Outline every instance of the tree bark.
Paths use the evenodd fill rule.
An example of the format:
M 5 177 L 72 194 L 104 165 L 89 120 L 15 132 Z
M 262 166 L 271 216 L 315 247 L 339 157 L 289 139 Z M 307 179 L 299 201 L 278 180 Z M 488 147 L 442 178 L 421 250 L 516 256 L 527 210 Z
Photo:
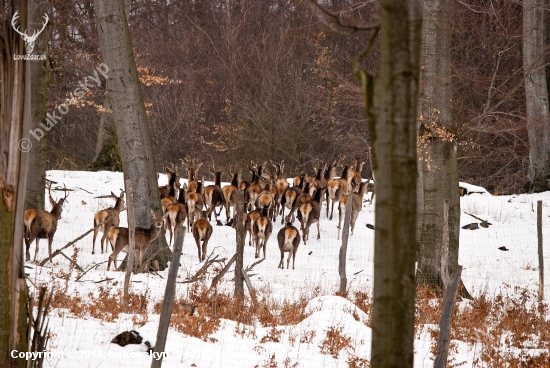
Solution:
M 534 192 L 541 192 L 550 189 L 548 181 L 550 173 L 550 124 L 548 94 L 546 79 L 544 55 L 545 51 L 544 44 L 544 16 L 545 2 L 541 0 L 524 0 L 523 5 L 523 61 L 525 77 L 526 114 L 530 154 L 530 162 L 528 176 L 528 181 L 524 187 L 525 191 Z
M 377 185 L 374 283 L 371 367 L 413 367 L 415 281 L 417 157 L 416 152 L 416 116 L 422 17 L 422 4 L 419 0 L 401 1 L 384 0 L 381 4 L 380 53 L 378 70 L 373 82 L 373 87 L 367 87 L 366 92 L 367 111 L 371 132 L 374 171 L 376 171 Z
M 45 198 L 46 160 L 46 148 L 47 140 L 45 136 L 43 139 L 31 141 L 33 145 L 29 153 L 29 168 L 25 204 L 26 209 L 32 208 L 44 210 Z M 48 77 L 49 63 L 47 60 L 38 60 L 27 63 L 30 69 L 31 87 L 31 129 L 37 129 L 41 123 L 45 122 L 47 110 L 46 90 L 49 76 Z M 29 0 L 29 28 L 33 30 L 40 28 L 44 20 L 44 14 L 47 14 L 48 8 L 48 2 L 44 0 Z M 48 37 L 46 30 L 40 34 L 35 43 L 35 51 L 37 55 L 47 54 Z
M 103 109 L 106 110 L 101 112 L 96 145 L 96 152 L 92 163 L 89 169 L 96 170 L 123 171 L 118 145 L 118 138 L 116 132 L 114 117 L 112 111 L 112 105 L 110 100 L 110 96 L 106 93 L 103 102 Z M 107 92 L 110 89 L 108 80 L 105 86 Z
M 452 117 L 452 94 L 450 61 L 451 15 L 451 0 L 425 0 L 422 39 L 421 68 L 419 94 L 419 112 L 418 129 L 419 133 L 418 202 L 417 234 L 418 246 L 418 260 L 417 283 L 428 285 L 434 288 L 442 287 L 441 270 L 441 247 L 443 243 L 443 201 L 449 199 L 449 210 L 447 226 L 449 230 L 449 251 L 446 263 L 449 275 L 458 263 L 460 220 L 460 200 L 458 182 L 457 150 Z
M 12 367 L 26 367 L 26 360 L 11 358 L 10 350 L 28 351 L 27 289 L 24 278 L 23 243 L 23 222 L 15 220 L 23 217 L 28 165 L 28 155 L 27 151 L 21 148 L 26 146 L 21 140 L 27 133 L 31 126 L 30 105 L 30 71 L 26 68 L 28 62 L 14 60 L 13 54 L 26 54 L 21 37 L 13 31 L 10 22 L 16 9 L 4 7 L 4 2 L 0 2 L 0 11 L 3 20 L 0 47 L 0 107 L 0 199 L 0 279 L 0 358 L 1 366 Z M 22 28 L 26 28 L 28 16 L 27 12 L 28 6 L 27 1 L 21 1 L 19 23 Z
M 161 208 L 150 131 L 145 109 L 144 103 L 125 11 L 125 5 L 123 0 L 95 0 L 94 5 L 98 34 L 103 61 L 109 68 L 107 84 L 110 88 L 106 91 L 110 96 L 122 162 L 124 169 L 124 179 L 132 181 L 136 202 L 135 207 L 136 227 L 149 228 L 151 221 L 150 209 L 160 214 Z M 171 253 L 162 230 L 158 238 L 152 243 L 145 256 L 146 260 L 154 253 L 161 269 L 166 269 Z

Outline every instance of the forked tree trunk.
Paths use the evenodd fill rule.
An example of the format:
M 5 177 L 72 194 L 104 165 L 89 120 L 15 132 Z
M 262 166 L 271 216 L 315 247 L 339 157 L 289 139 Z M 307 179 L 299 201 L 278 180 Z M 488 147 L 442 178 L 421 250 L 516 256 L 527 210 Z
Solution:
M 103 61 L 109 68 L 108 76 L 109 94 L 113 112 L 122 162 L 124 169 L 124 179 L 132 180 L 134 193 L 136 200 L 135 207 L 136 227 L 149 227 L 151 223 L 151 208 L 157 214 L 161 213 L 161 207 L 152 147 L 152 142 L 141 89 L 125 12 L 125 5 L 123 0 L 95 0 L 94 7 L 99 39 Z M 158 254 L 155 258 L 159 263 L 161 269 L 165 269 L 171 253 L 162 230 L 160 236 L 152 243 L 145 256 L 147 260 L 151 255 Z
M 544 26 L 544 14 L 546 2 L 542 0 L 524 0 L 523 5 L 523 61 L 525 77 L 526 112 L 528 136 L 530 151 L 530 161 L 528 179 L 524 189 L 531 192 L 541 192 L 549 189 L 550 161 L 550 124 L 548 94 L 545 69 Z
M 92 163 L 89 169 L 96 170 L 123 171 L 118 145 L 118 140 L 110 98 L 107 92 L 104 96 L 103 107 L 105 111 L 101 112 L 96 145 L 96 152 Z M 110 89 L 109 83 L 107 80 L 106 87 L 106 92 Z
M 375 249 L 375 257 L 371 367 L 413 367 L 415 281 L 417 156 L 416 151 L 416 116 L 422 16 L 422 2 L 418 0 L 401 1 L 383 0 L 381 6 L 380 52 L 378 69 L 373 89 L 367 88 L 367 112 L 370 126 L 373 151 L 373 163 L 377 181 Z
M 25 209 L 31 208 L 44 210 L 45 196 L 45 192 L 46 148 L 47 138 L 45 137 L 39 140 L 32 140 L 32 148 L 29 152 L 29 172 L 27 182 L 27 189 L 25 203 Z M 31 129 L 37 129 L 41 123 L 45 122 L 47 110 L 46 90 L 49 76 L 48 77 L 49 64 L 47 60 L 29 61 L 31 84 Z M 29 0 L 29 7 L 30 17 L 29 28 L 33 30 L 40 29 L 45 15 L 48 10 L 48 2 L 43 0 Z M 38 55 L 46 54 L 47 50 L 48 40 L 47 30 L 44 30 L 37 39 L 35 43 L 35 53 Z
M 447 269 L 450 274 L 454 266 L 458 264 L 459 235 L 460 227 L 460 200 L 458 182 L 457 147 L 455 142 L 452 115 L 452 98 L 450 56 L 451 22 L 451 0 L 424 0 L 424 15 L 422 31 L 422 46 L 419 97 L 419 130 L 420 138 L 418 150 L 419 154 L 418 219 L 418 259 L 417 282 L 434 288 L 443 287 L 441 276 L 441 247 L 443 243 L 443 204 L 445 199 L 449 199 L 449 213 L 447 226 L 449 230 L 449 251 L 447 259 Z

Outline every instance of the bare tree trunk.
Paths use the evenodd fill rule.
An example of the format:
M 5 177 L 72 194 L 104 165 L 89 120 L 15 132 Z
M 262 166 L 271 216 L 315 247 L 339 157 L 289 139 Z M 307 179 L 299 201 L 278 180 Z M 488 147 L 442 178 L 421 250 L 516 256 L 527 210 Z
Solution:
M 416 182 L 417 178 L 416 131 L 416 115 L 422 16 L 422 4 L 420 0 L 401 1 L 383 0 L 381 6 L 380 53 L 378 69 L 372 89 L 367 86 L 367 112 L 371 129 L 374 169 L 377 181 L 375 256 L 371 367 L 413 367 L 415 276 L 416 222 Z
M 124 169 L 124 179 L 132 181 L 136 201 L 135 205 L 136 227 L 149 228 L 151 221 L 150 209 L 157 213 L 161 212 L 160 200 L 153 154 L 151 137 L 133 51 L 125 10 L 124 0 L 95 0 L 94 5 L 98 33 L 103 61 L 109 68 L 108 77 L 109 93 L 117 132 L 120 152 Z M 152 244 L 145 255 L 145 260 L 155 253 L 161 269 L 166 268 L 171 254 L 163 232 Z
M 420 137 L 418 150 L 420 158 L 419 164 L 418 209 L 418 260 L 417 283 L 436 287 L 441 286 L 441 249 L 443 242 L 443 228 L 449 227 L 449 252 L 446 260 L 448 274 L 458 263 L 459 236 L 460 226 L 460 199 L 458 187 L 458 175 L 457 152 L 452 119 L 452 94 L 450 61 L 451 15 L 451 0 L 425 0 L 422 37 L 421 72 L 419 95 L 419 117 L 418 126 Z M 445 199 L 449 200 L 448 224 L 443 224 L 443 204 Z
M 29 152 L 29 172 L 27 182 L 27 189 L 25 203 L 25 208 L 44 209 L 45 197 L 46 146 L 47 142 L 46 137 L 39 140 L 34 140 L 32 148 Z M 31 129 L 37 129 L 41 123 L 45 122 L 47 110 L 46 89 L 49 76 L 48 77 L 49 64 L 47 60 L 38 60 L 27 63 L 30 68 L 31 87 Z M 48 9 L 48 1 L 44 0 L 29 0 L 29 25 L 30 29 L 40 29 L 41 26 Z M 47 50 L 48 40 L 47 31 L 40 34 L 35 43 L 35 50 L 38 55 L 46 54 Z
M 530 154 L 530 161 L 528 181 L 523 189 L 532 192 L 540 192 L 550 189 L 548 181 L 550 173 L 550 124 L 548 94 L 546 79 L 544 55 L 545 51 L 544 44 L 544 9 L 546 2 L 542 0 L 524 0 L 523 5 L 523 61 L 525 77 L 526 112 Z

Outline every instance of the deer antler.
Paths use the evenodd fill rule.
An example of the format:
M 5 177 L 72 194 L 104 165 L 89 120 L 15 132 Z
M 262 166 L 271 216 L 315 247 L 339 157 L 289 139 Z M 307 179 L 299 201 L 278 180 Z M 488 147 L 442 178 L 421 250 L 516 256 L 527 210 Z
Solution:
M 19 27 L 16 27 L 15 22 L 18 17 L 19 17 L 18 14 L 19 11 L 16 11 L 12 19 L 12 23 L 11 23 L 14 30 L 23 37 L 29 37 L 26 35 L 26 31 L 25 33 L 22 33 L 20 30 L 19 32 Z
M 33 35 L 29 37 L 32 39 L 36 38 L 45 28 L 49 20 L 49 19 L 46 13 L 44 16 L 44 22 L 41 30 L 39 31 L 33 31 Z

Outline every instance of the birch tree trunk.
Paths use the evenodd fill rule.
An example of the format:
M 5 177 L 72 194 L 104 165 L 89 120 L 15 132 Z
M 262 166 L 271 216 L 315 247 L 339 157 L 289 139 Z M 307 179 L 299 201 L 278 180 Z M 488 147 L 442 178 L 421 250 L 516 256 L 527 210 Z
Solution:
M 375 249 L 374 299 L 373 310 L 371 367 L 413 367 L 413 362 L 416 228 L 416 190 L 417 170 L 416 139 L 416 116 L 422 17 L 422 2 L 418 0 L 401 1 L 393 0 L 382 0 L 381 5 L 380 54 L 377 74 L 374 78 L 372 89 L 368 87 L 366 99 L 373 151 L 373 163 L 377 181 Z
M 441 282 L 441 247 L 443 243 L 443 207 L 444 200 L 449 199 L 449 213 L 447 226 L 449 230 L 449 252 L 447 260 L 448 274 L 452 272 L 453 266 L 458 264 L 459 235 L 460 227 L 460 200 L 458 182 L 457 150 L 452 117 L 452 95 L 450 57 L 451 19 L 451 0 L 424 0 L 424 15 L 422 31 L 422 43 L 421 66 L 418 108 L 419 112 L 418 128 L 420 137 L 419 141 L 418 194 L 418 235 L 418 260 L 417 283 L 434 287 L 443 286 Z
M 548 94 L 546 79 L 544 55 L 544 9 L 546 2 L 542 0 L 524 0 L 523 5 L 523 61 L 525 77 L 526 110 L 527 126 L 530 151 L 530 161 L 528 179 L 524 189 L 530 192 L 541 192 L 549 189 L 550 161 L 550 124 Z
M 149 228 L 151 221 L 150 209 L 154 210 L 157 214 L 161 213 L 161 207 L 152 147 L 152 142 L 141 89 L 125 12 L 125 5 L 123 0 L 94 0 L 94 6 L 99 40 L 103 61 L 109 67 L 107 84 L 109 88 L 106 92 L 110 97 L 124 172 L 124 179 L 132 181 L 136 201 L 135 205 L 136 227 Z M 171 253 L 162 230 L 160 236 L 152 243 L 147 252 L 144 259 L 148 259 L 150 255 L 157 254 L 155 258 L 159 263 L 161 269 L 165 269 Z
M 29 152 L 29 169 L 25 205 L 26 209 L 32 208 L 44 210 L 45 199 L 46 155 L 46 146 L 47 140 L 45 136 L 42 140 L 33 140 L 32 144 L 32 148 Z M 37 129 L 41 123 L 45 122 L 47 110 L 46 90 L 49 76 L 48 77 L 49 63 L 47 60 L 29 61 L 31 84 L 31 129 Z M 29 26 L 31 30 L 40 29 L 44 18 L 44 14 L 47 14 L 48 4 L 48 0 L 29 0 Z M 37 55 L 47 54 L 48 36 L 47 31 L 43 31 L 35 42 L 35 51 Z

